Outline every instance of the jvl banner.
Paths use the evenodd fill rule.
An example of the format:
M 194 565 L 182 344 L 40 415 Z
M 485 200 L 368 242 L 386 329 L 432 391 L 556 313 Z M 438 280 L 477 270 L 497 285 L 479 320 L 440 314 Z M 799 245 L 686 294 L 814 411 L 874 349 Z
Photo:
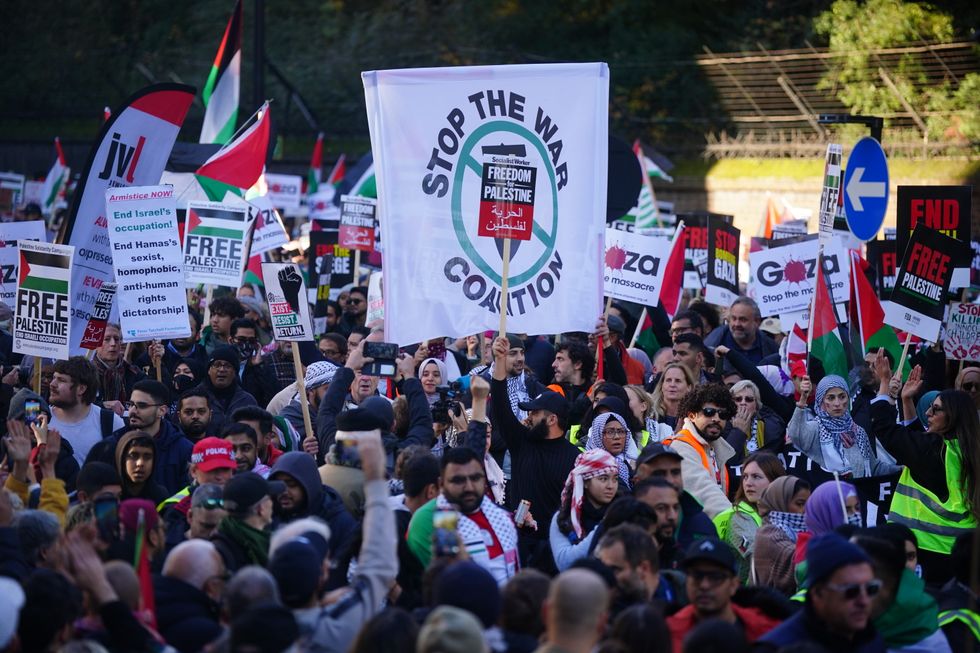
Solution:
M 262 272 L 265 283 L 274 339 L 278 341 L 313 341 L 313 332 L 306 288 L 300 268 L 292 263 L 262 263 Z
M 188 206 L 183 248 L 185 280 L 187 284 L 203 283 L 236 288 L 240 286 L 244 270 L 251 224 L 248 207 L 212 202 L 189 202 Z
M 667 238 L 641 235 L 611 228 L 606 228 L 604 263 L 604 294 L 615 299 L 633 302 L 648 306 L 658 305 L 667 262 L 671 251 L 671 240 Z
M 980 305 L 957 302 L 951 302 L 949 316 L 946 325 L 946 332 L 943 341 L 946 358 L 957 360 L 980 361 Z
M 69 341 L 71 326 L 69 303 L 71 284 L 71 269 L 74 247 L 22 240 L 19 244 L 20 257 L 16 309 L 13 330 L 13 351 L 22 354 L 66 360 L 69 356 Z
M 369 252 L 374 251 L 375 235 L 375 217 L 377 201 L 373 199 L 354 195 L 342 195 L 340 199 L 341 203 L 341 213 L 339 229 L 339 243 L 341 247 Z
M 964 256 L 966 244 L 949 237 L 921 222 L 915 228 L 904 255 L 890 302 L 885 307 L 885 322 L 898 329 L 909 332 L 929 342 L 934 342 L 938 340 L 946 305 L 946 297 L 958 256 Z
M 170 83 L 154 85 L 141 90 L 113 112 L 110 119 L 104 124 L 84 169 L 59 241 L 75 246 L 76 259 L 73 266 L 71 313 L 72 317 L 72 353 L 81 353 L 79 344 L 102 282 L 113 280 L 112 258 L 105 214 L 105 191 L 110 188 L 158 184 L 178 133 L 195 94 L 194 87 Z
M 122 333 L 127 342 L 186 337 L 190 335 L 181 251 L 178 235 L 174 189 L 168 185 L 109 189 L 106 193 L 106 211 L 113 254 L 113 266 L 120 289 L 118 303 Z
M 105 331 L 110 315 L 118 284 L 114 282 L 103 282 L 99 289 L 98 295 L 80 343 L 81 348 L 89 350 L 98 349 L 103 344 Z
M 18 280 L 18 269 L 19 253 L 17 247 L 17 240 L 46 241 L 45 221 L 37 220 L 35 221 L 0 223 L 0 300 L 13 310 Z
M 500 310 L 506 310 L 511 331 L 532 334 L 591 330 L 602 303 L 602 243 L 605 226 L 608 146 L 608 67 L 602 63 L 496 66 L 377 71 L 362 73 L 377 183 L 384 258 L 384 284 L 386 341 L 409 344 L 439 335 L 460 336 L 498 327 Z M 507 298 L 501 301 L 503 238 L 479 236 L 487 232 L 511 237 Z M 530 240 L 518 240 L 529 231 Z
M 738 273 L 738 265 L 740 230 L 729 224 L 716 220 L 710 220 L 708 224 L 708 262 L 706 284 L 705 301 L 721 306 L 728 306 L 739 296 Z
M 899 186 L 897 195 L 896 224 L 897 251 L 900 256 L 904 254 L 913 231 L 920 223 L 947 236 L 969 243 L 971 238 L 972 186 Z M 966 259 L 961 261 L 954 261 L 955 270 L 950 288 L 960 288 L 970 285 L 970 260 Z
M 770 242 L 770 248 L 750 253 L 749 258 L 751 272 L 750 293 L 759 305 L 763 317 L 802 311 L 809 307 L 815 287 L 817 258 L 819 243 L 816 235 L 810 235 L 800 239 L 787 239 Z M 847 257 L 838 238 L 831 237 L 823 252 L 824 268 L 835 304 L 847 300 L 849 266 Z

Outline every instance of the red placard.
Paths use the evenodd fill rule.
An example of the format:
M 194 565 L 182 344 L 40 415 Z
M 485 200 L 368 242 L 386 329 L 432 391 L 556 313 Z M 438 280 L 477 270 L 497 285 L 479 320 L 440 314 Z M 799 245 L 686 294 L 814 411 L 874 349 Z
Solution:
M 341 199 L 341 216 L 338 237 L 338 246 L 369 252 L 375 251 L 375 222 L 376 200 L 364 197 L 343 195 Z
M 516 158 L 493 156 L 484 162 L 482 177 L 478 232 L 479 236 L 498 238 L 509 238 L 519 240 L 531 240 L 533 222 L 536 169 L 527 161 Z

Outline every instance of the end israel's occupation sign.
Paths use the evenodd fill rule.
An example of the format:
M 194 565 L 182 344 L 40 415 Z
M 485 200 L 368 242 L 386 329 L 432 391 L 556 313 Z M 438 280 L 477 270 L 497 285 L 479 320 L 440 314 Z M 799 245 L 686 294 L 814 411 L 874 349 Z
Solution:
M 882 225 L 889 198 L 889 177 L 886 157 L 878 141 L 870 137 L 863 137 L 856 145 L 848 158 L 843 187 L 845 212 L 849 230 L 859 239 L 866 242 L 875 238 Z
M 384 244 L 386 340 L 406 344 L 441 335 L 459 336 L 498 327 L 500 310 L 506 310 L 512 331 L 533 334 L 592 329 L 602 303 L 602 243 L 605 223 L 608 140 L 608 67 L 603 63 L 439 68 L 366 72 L 362 75 L 379 193 L 380 222 Z M 504 238 L 511 239 L 507 296 L 501 299 Z

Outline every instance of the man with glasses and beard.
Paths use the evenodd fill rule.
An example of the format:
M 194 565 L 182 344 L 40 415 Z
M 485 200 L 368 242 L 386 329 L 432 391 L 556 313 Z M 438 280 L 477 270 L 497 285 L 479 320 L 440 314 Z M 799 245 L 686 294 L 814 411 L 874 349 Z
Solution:
M 343 314 L 337 326 L 337 330 L 347 336 L 356 327 L 364 327 L 366 319 L 368 288 L 361 286 L 357 286 L 350 289 L 348 296 L 343 305 Z
M 683 458 L 682 466 L 684 489 L 701 502 L 705 512 L 711 518 L 732 506 L 728 498 L 729 478 L 726 462 L 735 455 L 734 449 L 722 436 L 727 422 L 735 413 L 734 403 L 727 388 L 720 384 L 698 385 L 681 400 L 678 415 L 684 417 L 682 428 L 670 439 L 663 442 Z
M 517 533 L 510 512 L 496 505 L 486 493 L 486 475 L 483 463 L 483 454 L 466 447 L 454 447 L 445 451 L 441 464 L 441 493 L 414 513 L 407 534 L 408 546 L 424 567 L 428 567 L 432 554 L 433 518 L 436 511 L 458 511 L 457 534 L 471 561 L 486 569 L 502 587 L 518 570 Z
M 122 418 L 94 403 L 98 389 L 97 371 L 91 362 L 80 356 L 74 356 L 65 361 L 56 361 L 50 386 L 48 402 L 52 413 L 49 428 L 60 432 L 63 438 L 71 444 L 76 461 L 82 466 L 89 452 L 95 444 L 124 426 Z M 108 462 L 115 467 L 115 460 L 111 458 Z
M 135 430 L 145 432 L 153 438 L 156 450 L 151 480 L 167 490 L 167 496 L 174 494 L 187 484 L 186 470 L 193 448 L 193 443 L 166 418 L 171 397 L 165 385 L 155 380 L 145 379 L 134 384 L 130 400 L 125 404 L 128 411 L 128 424 L 117 430 L 112 435 L 93 446 L 85 462 L 99 461 L 114 465 L 116 461 L 116 448 L 120 438 L 127 433 Z
M 508 391 L 507 359 L 510 349 L 510 341 L 505 337 L 498 337 L 493 344 L 495 363 L 490 385 L 491 405 L 491 422 L 496 425 L 511 455 L 512 477 L 506 493 L 507 507 L 515 511 L 521 500 L 528 500 L 531 505 L 530 509 L 537 524 L 549 524 L 560 506 L 562 489 L 580 451 L 563 436 L 568 426 L 569 405 L 565 398 L 553 391 L 544 391 L 531 401 L 518 403 L 520 410 L 528 412 L 524 425 L 519 422 L 513 412 Z M 533 529 L 520 524 L 519 537 L 522 564 L 550 573 L 557 571 L 552 557 L 547 528 Z
M 206 376 L 198 388 L 207 393 L 212 412 L 211 418 L 212 432 L 220 433 L 235 411 L 241 407 L 258 405 L 256 399 L 241 386 L 238 374 L 240 362 L 239 352 L 235 346 L 222 345 L 215 348 L 210 357 Z

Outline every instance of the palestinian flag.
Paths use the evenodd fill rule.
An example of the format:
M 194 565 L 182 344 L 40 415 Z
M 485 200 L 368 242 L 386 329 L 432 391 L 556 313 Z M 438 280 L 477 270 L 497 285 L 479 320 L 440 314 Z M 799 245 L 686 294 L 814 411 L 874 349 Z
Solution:
M 643 314 L 644 320 L 642 324 L 638 326 L 640 331 L 634 341 L 635 346 L 641 349 L 645 352 L 652 358 L 657 351 L 662 348 L 654 333 L 652 320 L 646 310 Z
M 233 136 L 237 119 L 240 91 L 243 24 L 242 1 L 238 0 L 227 25 L 208 78 L 202 93 L 202 99 L 206 108 L 200 139 L 200 143 L 227 143 Z
M 851 330 L 851 339 L 861 357 L 865 356 L 868 352 L 883 348 L 891 354 L 896 365 L 901 358 L 902 348 L 894 329 L 890 325 L 884 324 L 884 312 L 880 302 L 864 271 L 868 268 L 868 263 L 855 251 L 851 249 Z M 907 377 L 909 366 L 903 366 L 903 376 Z
M 250 284 L 264 287 L 264 278 L 262 274 L 262 254 L 254 254 L 248 259 L 246 269 L 243 280 L 243 284 Z
M 633 149 L 639 160 L 642 169 L 646 174 L 646 179 L 657 178 L 673 183 L 673 179 L 668 173 L 674 166 L 668 159 L 652 148 L 644 145 L 637 139 L 634 143 Z
M 328 177 L 326 183 L 333 186 L 337 186 L 344 178 L 346 174 L 346 155 L 342 153 L 335 164 Z
M 377 198 L 377 191 L 373 160 L 371 163 L 354 183 L 350 191 L 345 194 L 352 195 L 356 195 L 373 198 Z
M 683 290 L 685 243 L 686 232 L 682 221 L 676 229 L 672 245 L 671 253 L 667 262 L 662 283 L 660 301 L 670 320 L 679 312 Z
M 206 236 L 227 238 L 239 240 L 243 240 L 248 223 L 247 218 L 248 214 L 246 210 L 235 211 L 215 209 L 208 207 L 198 207 L 192 203 L 188 205 L 185 232 L 199 236 Z
M 823 270 L 822 251 L 818 258 L 815 294 L 811 307 L 811 313 L 809 333 L 810 340 L 809 357 L 820 360 L 827 375 L 835 374 L 848 379 L 848 361 L 842 340 L 839 333 L 834 304 L 831 300 Z M 807 368 L 812 368 L 808 363 Z
M 212 201 L 221 201 L 226 193 L 230 191 L 241 196 L 241 189 L 247 189 L 253 186 L 263 173 L 268 150 L 270 131 L 270 118 L 268 101 L 258 110 L 258 119 L 236 139 L 219 150 L 206 161 L 195 173 L 198 181 Z
M 43 212 L 50 213 L 53 209 L 57 200 L 64 195 L 70 173 L 60 142 L 60 139 L 56 137 L 54 141 L 57 156 L 44 181 L 41 193 Z
M 146 546 L 146 519 L 143 508 L 139 509 L 133 565 L 138 577 L 140 592 L 140 612 L 141 620 L 152 629 L 156 630 L 155 601 L 148 552 Z
M 21 249 L 19 263 L 19 288 L 34 290 L 41 292 L 57 293 L 67 295 L 70 276 L 70 257 Z
M 306 193 L 309 195 L 316 193 L 319 189 L 321 179 L 323 162 L 323 141 L 324 135 L 321 131 L 317 137 L 311 158 L 310 167 L 307 178 L 307 186 Z
M 805 361 L 807 354 L 807 333 L 797 322 L 793 327 L 788 336 L 786 352 L 788 362 Z

